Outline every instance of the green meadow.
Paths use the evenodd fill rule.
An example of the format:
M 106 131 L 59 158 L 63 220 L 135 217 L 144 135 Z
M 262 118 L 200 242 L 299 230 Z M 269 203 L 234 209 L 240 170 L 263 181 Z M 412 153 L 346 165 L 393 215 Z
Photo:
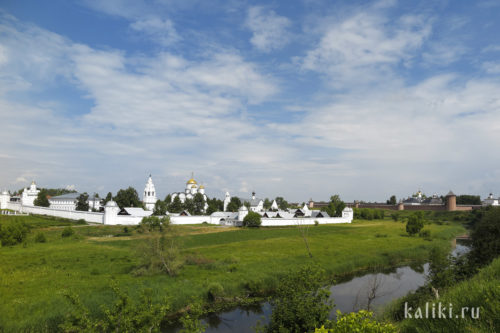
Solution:
M 0 223 L 11 221 L 27 224 L 31 230 L 25 243 L 0 248 L 0 331 L 41 330 L 55 330 L 68 311 L 69 303 L 65 300 L 64 293 L 77 294 L 93 316 L 102 316 L 101 306 L 111 304 L 115 298 L 109 285 L 113 282 L 134 298 L 147 288 L 153 289 L 156 301 L 160 302 L 167 296 L 174 312 L 181 309 L 196 297 L 209 305 L 208 290 L 215 285 L 228 302 L 271 295 L 280 276 L 311 261 L 324 268 L 333 280 L 358 271 L 400 265 L 426 259 L 431 248 L 436 246 L 449 251 L 453 237 L 466 231 L 459 220 L 448 214 L 441 219 L 430 219 L 423 229 L 431 230 L 431 238 L 409 237 L 405 231 L 405 224 L 391 219 L 366 221 L 356 220 L 351 224 L 312 226 L 307 229 L 307 237 L 313 258 L 309 258 L 302 236 L 297 227 L 246 229 L 204 225 L 190 226 L 171 226 L 177 234 L 184 263 L 177 276 L 171 277 L 163 274 L 149 275 L 136 274 L 139 263 L 138 249 L 145 236 L 137 232 L 134 227 L 91 225 L 78 225 L 74 221 L 38 216 L 0 216 Z M 74 236 L 62 238 L 62 230 L 69 225 L 73 225 Z M 38 233 L 44 233 L 46 243 L 34 242 Z

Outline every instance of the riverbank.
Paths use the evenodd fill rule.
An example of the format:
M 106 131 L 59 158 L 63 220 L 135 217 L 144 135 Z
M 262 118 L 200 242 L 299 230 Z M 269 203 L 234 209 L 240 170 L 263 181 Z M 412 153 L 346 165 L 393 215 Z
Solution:
M 0 265 L 0 292 L 2 296 L 0 327 L 7 331 L 50 329 L 56 328 L 67 312 L 68 304 L 61 293 L 68 291 L 78 294 L 92 316 L 101 316 L 101 304 L 112 304 L 114 297 L 109 287 L 111 280 L 115 281 L 121 290 L 136 298 L 145 287 L 153 290 L 154 301 L 161 302 L 168 295 L 174 312 L 184 308 L 192 299 L 200 299 L 210 307 L 224 308 L 225 303 L 211 303 L 208 295 L 210 290 L 217 290 L 219 299 L 246 299 L 271 295 L 279 278 L 288 272 L 310 261 L 324 268 L 330 277 L 337 277 L 372 268 L 393 266 L 417 260 L 425 260 L 431 247 L 449 248 L 451 239 L 465 230 L 458 221 L 442 221 L 425 226 L 432 232 L 429 240 L 417 237 L 407 237 L 403 223 L 390 220 L 373 221 L 356 221 L 352 224 L 346 225 L 311 226 L 308 230 L 308 240 L 313 258 L 309 259 L 304 241 L 296 227 L 249 229 L 223 228 L 211 226 L 176 226 L 185 263 L 177 276 L 171 277 L 164 275 L 134 275 L 138 262 L 136 250 L 144 236 L 128 228 L 113 226 L 82 226 L 74 229 L 75 234 L 68 238 L 61 238 L 62 226 L 68 223 L 64 221 L 30 216 L 26 217 L 14 217 L 20 223 L 31 225 L 32 229 L 25 246 L 19 245 L 1 248 Z M 33 240 L 38 232 L 45 233 L 47 243 L 37 243 Z M 1 223 L 11 217 L 1 217 Z

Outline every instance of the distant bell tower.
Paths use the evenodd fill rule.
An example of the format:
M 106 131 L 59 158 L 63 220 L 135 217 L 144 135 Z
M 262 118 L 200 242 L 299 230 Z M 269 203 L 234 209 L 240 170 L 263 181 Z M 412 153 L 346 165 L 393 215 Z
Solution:
M 224 202 L 223 210 L 226 211 L 227 211 L 227 207 L 231 200 L 231 198 L 229 192 L 226 192 Z
M 143 202 L 145 206 L 145 209 L 151 211 L 153 210 L 157 199 L 155 187 L 152 180 L 152 176 L 150 175 L 146 184 L 145 187 L 143 194 Z

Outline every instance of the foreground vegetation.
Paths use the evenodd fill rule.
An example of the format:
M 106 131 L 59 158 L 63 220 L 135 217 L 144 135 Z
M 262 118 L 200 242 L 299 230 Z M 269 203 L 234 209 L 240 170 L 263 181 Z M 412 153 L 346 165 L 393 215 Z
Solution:
M 351 224 L 315 226 L 309 228 L 307 234 L 312 259 L 304 245 L 304 240 L 296 227 L 247 229 L 203 225 L 193 226 L 170 226 L 175 233 L 183 263 L 174 276 L 144 270 L 141 254 L 144 242 L 149 236 L 132 227 L 75 225 L 72 221 L 38 216 L 0 216 L 0 225 L 24 224 L 30 231 L 21 243 L 0 247 L 0 330 L 11 331 L 29 330 L 37 331 L 61 329 L 59 325 L 67 319 L 68 307 L 68 295 L 76 295 L 90 318 L 106 319 L 104 306 L 109 309 L 117 297 L 115 290 L 125 293 L 132 299 L 140 299 L 147 290 L 152 304 L 160 304 L 168 297 L 170 314 L 182 312 L 194 300 L 200 300 L 208 308 L 214 310 L 250 299 L 270 295 L 276 291 L 279 279 L 291 270 L 296 270 L 308 261 L 323 269 L 328 279 L 366 269 L 398 265 L 409 261 L 426 260 L 431 248 L 449 249 L 451 239 L 465 230 L 459 221 L 440 219 L 438 223 L 426 224 L 424 228 L 430 231 L 429 237 L 409 237 L 404 223 L 390 219 L 371 221 L 356 220 Z M 71 232 L 65 230 L 71 225 Z

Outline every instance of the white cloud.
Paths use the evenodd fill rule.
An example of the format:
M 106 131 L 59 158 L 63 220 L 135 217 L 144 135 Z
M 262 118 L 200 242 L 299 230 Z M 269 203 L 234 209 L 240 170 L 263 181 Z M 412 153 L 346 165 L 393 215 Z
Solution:
M 482 69 L 485 71 L 490 74 L 496 74 L 500 73 L 500 63 L 498 62 L 486 62 L 482 64 Z
M 316 47 L 307 52 L 306 56 L 301 60 L 302 68 L 328 74 L 339 86 L 347 82 L 364 83 L 371 83 L 381 77 L 387 77 L 394 66 L 411 61 L 415 55 L 415 51 L 420 49 L 425 39 L 430 35 L 431 25 L 428 19 L 422 16 L 407 15 L 391 21 L 383 11 L 373 8 L 370 10 L 358 12 L 347 18 L 329 25 Z
M 290 20 L 285 17 L 277 15 L 274 11 L 266 9 L 262 7 L 257 6 L 249 8 L 245 25 L 251 30 L 253 34 L 250 41 L 254 47 L 263 52 L 270 52 L 274 50 L 280 49 L 288 43 L 290 39 L 290 35 L 287 29 L 290 28 L 291 24 Z
M 169 45 L 180 40 L 180 36 L 178 35 L 173 23 L 171 20 L 167 19 L 164 20 L 158 17 L 152 17 L 150 18 L 137 20 L 130 25 L 133 30 L 145 33 L 151 38 L 157 42 L 164 45 Z

